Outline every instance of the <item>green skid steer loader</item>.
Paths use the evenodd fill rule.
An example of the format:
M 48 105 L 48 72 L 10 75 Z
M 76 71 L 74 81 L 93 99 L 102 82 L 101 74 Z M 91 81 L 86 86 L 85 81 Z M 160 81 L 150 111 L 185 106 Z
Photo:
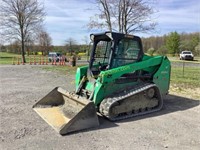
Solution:
M 97 112 L 112 121 L 119 120 L 150 113 L 161 110 L 163 103 L 163 97 L 168 93 L 170 80 L 170 73 L 171 69 L 170 62 L 166 56 L 149 56 L 144 54 L 142 47 L 142 43 L 140 38 L 136 36 L 112 32 L 106 32 L 98 34 L 91 34 L 90 37 L 93 43 L 93 46 L 90 53 L 89 65 L 77 68 L 76 77 L 76 87 L 75 92 L 70 93 L 59 87 L 56 88 L 34 105 L 33 108 L 43 119 L 62 135 L 72 132 L 99 126 Z

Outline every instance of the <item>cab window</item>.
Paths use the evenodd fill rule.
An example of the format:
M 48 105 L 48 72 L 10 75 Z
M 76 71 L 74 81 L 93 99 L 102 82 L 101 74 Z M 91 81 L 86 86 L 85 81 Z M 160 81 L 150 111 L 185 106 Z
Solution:
M 124 66 L 124 65 L 132 63 L 138 60 L 140 49 L 139 42 L 132 39 L 123 39 L 121 40 L 120 40 L 117 47 L 116 48 L 114 55 L 113 63 L 112 64 L 112 68 L 115 68 L 120 66 Z

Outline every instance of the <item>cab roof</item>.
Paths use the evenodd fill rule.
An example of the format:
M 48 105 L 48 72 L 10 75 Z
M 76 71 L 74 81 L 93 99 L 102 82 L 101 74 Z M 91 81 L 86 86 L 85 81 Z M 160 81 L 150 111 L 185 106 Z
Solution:
M 90 39 L 93 41 L 97 41 L 102 40 L 102 39 L 106 41 L 115 40 L 119 40 L 125 38 L 129 38 L 134 39 L 132 38 L 137 38 L 141 39 L 137 36 L 131 35 L 130 34 L 126 34 L 114 32 L 106 31 L 106 32 L 91 34 L 90 35 Z

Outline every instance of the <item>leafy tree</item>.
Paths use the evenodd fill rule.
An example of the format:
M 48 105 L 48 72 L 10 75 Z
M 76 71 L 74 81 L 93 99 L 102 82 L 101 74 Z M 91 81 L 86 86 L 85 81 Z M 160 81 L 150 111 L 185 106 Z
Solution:
M 185 41 L 180 41 L 180 47 L 179 47 L 181 51 L 184 50 L 191 50 L 192 49 L 192 45 L 190 40 L 183 40 Z
M 168 53 L 174 55 L 177 53 L 179 53 L 180 39 L 180 38 L 179 34 L 175 31 L 176 32 L 171 32 L 168 36 L 166 42 L 166 46 L 168 50 Z
M 200 41 L 197 46 L 195 48 L 194 54 L 198 55 L 199 57 L 200 55 Z
M 162 45 L 157 51 L 158 54 L 162 55 L 166 55 L 167 53 L 167 49 L 165 45 Z
M 199 45 L 200 41 L 200 39 L 199 35 L 200 34 L 196 35 L 193 36 L 191 41 L 192 49 L 191 48 L 192 51 L 196 49 L 194 48 Z
M 199 36 L 195 34 L 193 35 L 188 36 L 190 37 L 190 38 L 183 40 L 180 42 L 180 50 L 187 50 L 191 51 L 195 53 L 195 47 L 198 45 L 199 41 Z
M 166 35 L 160 36 L 151 36 L 146 38 L 142 38 L 143 45 L 144 49 L 144 52 L 147 52 L 147 50 L 153 47 L 156 51 L 159 54 L 164 55 L 168 53 L 170 51 L 166 50 L 169 49 L 166 47 L 167 39 L 168 39 L 170 34 Z M 195 50 L 196 46 L 200 43 L 200 36 L 199 38 L 200 33 L 199 32 L 196 32 L 192 33 L 183 33 L 179 34 L 180 38 L 180 44 L 179 49 L 180 51 L 184 50 L 188 50 L 192 51 L 195 55 L 199 55 L 199 53 Z M 178 53 L 179 53 L 179 51 L 175 52 Z
M 165 46 L 166 36 L 167 35 L 162 35 L 164 36 L 155 36 L 157 37 L 153 36 L 146 38 L 142 38 L 143 45 L 145 53 L 148 49 L 149 49 L 153 47 L 155 50 L 159 50 L 164 44 Z
M 148 49 L 147 53 L 151 56 L 153 56 L 153 54 L 154 54 L 156 50 L 153 48 L 149 48 L 151 49 Z

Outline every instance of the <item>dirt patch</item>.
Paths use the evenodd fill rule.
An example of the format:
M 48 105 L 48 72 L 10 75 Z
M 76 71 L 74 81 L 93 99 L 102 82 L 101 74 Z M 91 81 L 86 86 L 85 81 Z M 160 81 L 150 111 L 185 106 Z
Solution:
M 191 150 L 199 149 L 200 145 L 200 118 L 199 120 L 200 114 L 199 98 L 195 96 L 199 93 L 199 89 L 192 89 L 188 91 L 184 91 L 187 98 L 182 96 L 180 92 L 176 93 L 176 90 L 171 90 L 170 95 L 164 98 L 164 107 L 161 111 L 147 115 L 116 122 L 111 122 L 99 116 L 100 123 L 101 125 L 97 128 L 92 129 L 65 136 L 61 136 L 56 132 L 32 110 L 33 104 L 44 96 L 57 86 L 59 86 L 70 91 L 74 90 L 74 75 L 63 75 L 53 72 L 44 70 L 37 66 L 31 66 L 27 65 L 23 66 L 17 66 L 7 65 L 5 66 L 0 66 L 0 145 L 0 149 L 8 150 L 13 149 L 56 149 L 60 150 L 64 149 L 91 150 L 95 149 L 102 150 L 114 150 L 147 149 L 153 150 L 156 149 L 193 149 Z M 188 95 L 196 95 L 194 96 L 188 97 Z
M 200 93 L 200 89 L 199 87 L 195 88 L 191 88 L 181 87 L 175 84 L 174 84 L 170 86 L 170 94 L 176 95 L 191 99 L 195 99 L 200 100 L 200 96 L 199 91 Z

